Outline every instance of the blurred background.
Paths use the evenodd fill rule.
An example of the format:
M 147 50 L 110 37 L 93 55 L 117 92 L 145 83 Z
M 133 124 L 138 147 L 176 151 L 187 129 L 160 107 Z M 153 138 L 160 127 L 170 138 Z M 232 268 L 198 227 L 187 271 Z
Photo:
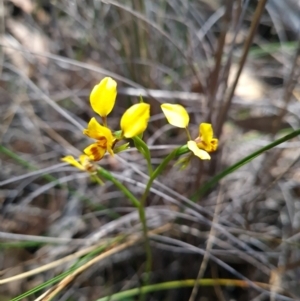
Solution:
M 77 157 L 90 142 L 81 132 L 94 115 L 89 103 L 90 90 L 105 76 L 110 76 L 118 82 L 118 98 L 113 112 L 108 119 L 110 128 L 118 131 L 120 117 L 126 108 L 139 101 L 140 94 L 151 106 L 151 118 L 144 138 L 151 150 L 154 167 L 176 147 L 186 143 L 186 132 L 168 125 L 159 105 L 164 102 L 183 104 L 190 114 L 190 132 L 197 138 L 199 122 L 211 122 L 221 146 L 208 163 L 195 158 L 184 171 L 171 164 L 153 185 L 147 201 L 147 216 L 149 229 L 172 225 L 151 240 L 153 262 L 150 283 L 198 278 L 220 278 L 241 279 L 247 283 L 260 282 L 268 284 L 267 288 L 232 286 L 200 286 L 191 299 L 192 287 L 160 291 L 148 295 L 145 300 L 300 300 L 300 253 L 299 249 L 300 219 L 300 140 L 296 138 L 274 148 L 228 176 L 201 196 L 197 192 L 208 180 L 239 160 L 292 130 L 300 127 L 299 42 L 300 18 L 300 4 L 298 0 L 162 0 L 158 1 L 144 0 L 105 1 L 95 0 L 0 0 L 0 279 L 8 278 L 42 266 L 106 239 L 140 232 L 140 224 L 136 210 L 110 182 L 100 186 L 83 173 L 61 162 L 61 157 L 70 154 Z M 144 244 L 137 243 L 88 268 L 68 285 L 54 300 L 94 300 L 113 293 L 140 286 L 145 268 Z M 135 148 L 114 157 L 107 156 L 99 163 L 111 172 L 139 198 L 142 194 L 147 178 L 147 165 Z M 52 268 L 18 280 L 0 284 L 0 300 L 10 300 L 66 271 L 72 262 L 67 261 Z M 26 297 L 19 300 L 35 300 L 45 289 Z M 139 300 L 136 296 L 121 300 Z

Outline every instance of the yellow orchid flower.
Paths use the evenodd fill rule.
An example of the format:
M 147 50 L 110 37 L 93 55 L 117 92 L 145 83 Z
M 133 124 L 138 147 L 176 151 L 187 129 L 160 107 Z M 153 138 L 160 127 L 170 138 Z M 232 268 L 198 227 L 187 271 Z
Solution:
M 84 153 L 92 160 L 95 161 L 99 161 L 105 154 L 107 150 L 112 156 L 114 153 L 112 148 L 115 141 L 115 139 L 110 129 L 98 123 L 96 119 L 93 117 L 88 124 L 88 128 L 83 130 L 83 133 L 89 137 L 96 140 L 97 141 L 84 149 Z
M 187 112 L 184 107 L 180 105 L 166 103 L 161 105 L 162 110 L 168 121 L 172 125 L 177 127 L 186 129 L 189 140 L 187 143 L 188 148 L 198 157 L 203 160 L 210 160 L 210 155 L 207 153 L 216 151 L 218 144 L 218 139 L 213 137 L 213 129 L 211 124 L 207 123 L 201 123 L 199 126 L 199 136 L 194 140 L 191 139 L 189 132 L 187 128 L 189 121 L 189 116 Z
M 62 160 L 62 161 L 70 164 L 82 171 L 93 172 L 95 171 L 95 169 L 94 165 L 90 162 L 90 158 L 86 155 L 82 154 L 83 155 L 80 155 L 78 160 L 77 160 L 72 156 L 66 156 L 60 160 Z
M 92 109 L 103 118 L 107 118 L 106 117 L 112 110 L 115 104 L 115 100 L 117 95 L 117 85 L 116 81 L 109 77 L 106 77 L 101 80 L 99 84 L 95 86 L 94 87 L 90 95 L 90 101 Z
M 211 124 L 207 123 L 201 123 L 199 126 L 199 136 L 195 139 L 195 143 L 196 141 L 198 147 L 207 151 L 208 152 L 215 152 L 218 146 L 218 140 L 217 138 L 213 138 L 213 129 Z
M 146 103 L 137 103 L 139 104 L 132 105 L 130 108 L 126 110 L 121 119 L 120 124 L 120 128 L 121 126 L 123 136 L 127 138 L 131 138 L 140 134 L 144 132 L 147 127 L 148 121 L 150 117 L 150 105 Z

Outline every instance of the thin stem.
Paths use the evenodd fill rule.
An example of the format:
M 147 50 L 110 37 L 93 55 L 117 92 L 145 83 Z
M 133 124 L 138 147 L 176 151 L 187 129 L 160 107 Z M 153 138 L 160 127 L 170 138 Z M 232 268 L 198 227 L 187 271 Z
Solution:
M 151 176 L 153 172 L 153 170 L 151 162 L 151 155 L 149 149 L 147 145 L 139 136 L 136 136 L 132 138 L 134 142 L 136 147 L 141 153 L 144 157 L 146 159 L 147 163 L 148 172 L 149 176 Z
M 175 157 L 181 148 L 181 147 L 172 151 L 161 163 L 155 170 L 150 177 L 146 186 L 146 188 L 142 197 L 141 202 L 141 206 L 143 207 L 145 206 L 145 202 L 148 195 L 151 187 L 154 181 L 158 176 L 165 168 L 168 163 Z
M 152 261 L 152 255 L 150 247 L 149 239 L 147 229 L 146 219 L 144 210 L 146 201 L 147 198 L 152 185 L 154 181 L 158 176 L 165 168 L 170 161 L 180 152 L 180 149 L 182 152 L 182 147 L 181 147 L 172 151 L 161 163 L 150 176 L 144 192 L 141 199 L 140 207 L 140 217 L 143 225 L 143 229 L 145 238 L 146 252 L 147 257 L 146 262 L 146 275 L 144 283 L 144 285 L 148 285 L 149 281 L 149 276 L 151 271 Z
M 129 299 L 139 294 L 147 294 L 153 292 L 180 288 L 185 287 L 193 287 L 196 283 L 201 286 L 217 286 L 215 285 L 221 286 L 236 287 L 247 288 L 252 286 L 244 280 L 234 279 L 212 279 L 208 278 L 208 279 L 205 278 L 200 280 L 190 279 L 173 281 L 154 284 L 152 285 L 144 286 L 140 288 L 135 288 L 124 291 L 108 296 L 101 298 L 95 301 L 123 300 L 129 298 Z M 270 290 L 270 285 L 266 283 L 258 282 L 253 282 L 253 284 L 257 286 L 266 290 Z
M 99 184 L 101 186 L 105 185 L 104 184 L 104 182 L 96 175 L 92 175 L 91 178 L 93 180 Z
M 214 104 L 216 97 L 217 92 L 220 78 L 220 73 L 222 66 L 222 61 L 224 54 L 224 49 L 226 45 L 226 37 L 228 32 L 230 28 L 230 23 L 232 19 L 232 11 L 233 1 L 229 0 L 225 0 L 225 12 L 223 16 L 222 25 L 222 29 L 218 39 L 218 43 L 215 55 L 214 56 L 215 65 L 212 71 L 211 71 L 209 79 L 210 83 L 208 87 L 208 94 L 209 98 L 208 101 L 209 111 L 208 115 L 206 119 L 207 121 L 211 122 L 211 118 L 213 111 Z
M 152 184 L 154 180 L 164 168 L 167 164 L 178 152 L 180 148 L 175 150 L 168 156 L 164 160 L 150 177 L 140 203 L 125 186 L 121 183 L 109 172 L 103 168 L 99 168 L 97 172 L 100 175 L 113 183 L 127 196 L 134 206 L 138 208 L 139 217 L 142 225 L 142 229 L 145 242 L 146 260 L 146 271 L 144 281 L 144 285 L 148 285 L 149 282 L 152 263 L 152 254 L 150 246 L 150 242 L 148 234 L 147 221 L 145 211 L 145 202 L 149 192 Z
M 107 117 L 106 116 L 102 116 L 102 118 L 103 126 L 107 127 Z
M 205 253 L 203 257 L 193 289 L 189 299 L 189 301 L 193 301 L 196 300 L 196 297 L 199 290 L 199 280 L 203 278 L 206 269 L 210 258 L 210 254 L 213 247 L 216 235 L 217 230 L 213 225 L 218 223 L 219 215 L 221 209 L 221 205 L 223 201 L 223 193 L 222 189 L 219 189 L 216 206 L 215 207 L 215 211 L 213 217 L 212 225 L 208 237 L 208 241 L 207 241 Z
M 228 90 L 228 93 L 223 107 L 218 115 L 218 121 L 215 132 L 217 137 L 221 136 L 222 129 L 229 109 L 232 101 L 235 90 L 237 85 L 245 63 L 248 55 L 249 50 L 251 45 L 262 14 L 265 6 L 268 0 L 262 0 L 258 2 L 251 24 L 248 35 L 244 44 L 243 52 L 240 60 L 238 70 L 235 76 L 234 82 Z
M 173 150 L 161 163 L 155 170 L 150 177 L 146 186 L 146 188 L 142 197 L 141 202 L 141 206 L 143 206 L 144 207 L 146 199 L 149 193 L 151 187 L 154 181 L 158 176 L 165 168 L 168 163 L 175 157 L 179 149 L 180 148 Z
M 185 130 L 187 134 L 188 138 L 189 141 L 193 140 L 192 139 L 189 131 L 187 127 L 186 126 Z
M 146 159 L 147 163 L 147 166 L 149 175 L 151 175 L 153 171 L 151 162 L 147 160 Z
M 109 172 L 101 167 L 97 171 L 98 175 L 99 175 L 106 179 L 110 181 L 116 186 L 117 186 L 120 191 L 123 192 L 124 195 L 128 197 L 128 198 L 134 207 L 138 208 L 140 207 L 140 203 L 130 191 L 120 182 Z
M 145 240 L 146 260 L 146 275 L 144 281 L 144 285 L 147 285 L 149 282 L 152 263 L 152 256 L 148 234 L 147 221 L 145 211 L 145 203 L 151 187 L 154 181 L 158 176 L 165 168 L 170 161 L 175 157 L 189 152 L 189 150 L 186 145 L 178 148 L 172 151 L 151 174 L 140 202 L 136 199 L 132 193 L 109 172 L 102 168 L 98 169 L 97 173 L 106 179 L 113 183 L 122 191 L 124 195 L 128 197 L 131 202 L 138 210 L 140 219 L 142 226 L 143 235 Z M 145 148 L 148 149 L 148 147 Z
M 149 280 L 149 276 L 151 271 L 152 261 L 152 256 L 148 234 L 148 231 L 144 206 L 145 202 L 139 202 L 131 192 L 108 171 L 102 168 L 99 168 L 97 172 L 100 175 L 106 179 L 110 181 L 118 187 L 120 191 L 122 191 L 124 195 L 128 197 L 128 198 L 131 202 L 138 210 L 140 220 L 142 225 L 142 229 L 145 242 L 146 260 L 146 275 L 145 279 L 144 284 L 148 284 Z M 143 197 L 144 200 L 147 197 Z
M 138 208 L 140 220 L 142 224 L 142 229 L 145 242 L 146 260 L 145 274 L 144 281 L 144 285 L 148 285 L 149 283 L 151 270 L 152 264 L 152 254 L 150 245 L 150 241 L 148 235 L 148 231 L 147 220 L 145 212 L 145 207 L 142 206 L 142 203 L 141 206 Z

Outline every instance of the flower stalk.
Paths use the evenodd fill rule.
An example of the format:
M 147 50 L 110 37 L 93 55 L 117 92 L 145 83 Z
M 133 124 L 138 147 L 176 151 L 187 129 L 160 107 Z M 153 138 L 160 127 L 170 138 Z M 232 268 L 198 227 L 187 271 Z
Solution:
M 90 103 L 93 111 L 101 117 L 101 123 L 99 123 L 95 117 L 91 118 L 87 125 L 87 128 L 83 130 L 83 134 L 94 140 L 93 143 L 87 146 L 78 160 L 71 156 L 66 156 L 62 160 L 74 166 L 80 170 L 90 173 L 92 179 L 96 180 L 101 186 L 102 182 L 101 177 L 111 182 L 126 196 L 133 206 L 137 208 L 142 229 L 145 244 L 146 262 L 146 269 L 144 280 L 144 286 L 149 283 L 152 264 L 152 256 L 148 234 L 147 219 L 145 209 L 146 201 L 153 183 L 157 177 L 161 174 L 171 160 L 178 156 L 187 153 L 194 154 L 204 160 L 210 159 L 209 152 L 215 151 L 219 141 L 213 137 L 212 125 L 202 123 L 199 127 L 199 134 L 197 138 L 193 140 L 188 129 L 189 119 L 189 115 L 183 106 L 165 103 L 161 107 L 168 122 L 172 125 L 180 128 L 184 128 L 187 134 L 188 140 L 187 144 L 174 150 L 153 170 L 150 151 L 147 145 L 141 138 L 148 125 L 150 114 L 150 105 L 142 101 L 129 107 L 124 113 L 120 120 L 120 131 L 112 131 L 108 126 L 107 117 L 111 112 L 115 105 L 117 94 L 117 84 L 111 77 L 105 77 L 100 83 L 94 86 L 90 95 Z M 143 156 L 147 163 L 149 178 L 144 191 L 140 200 L 139 200 L 119 181 L 108 171 L 96 164 L 108 153 L 112 156 L 116 153 L 126 150 L 129 146 L 128 142 L 121 145 L 116 144 L 125 139 L 132 139 L 137 149 Z M 185 160 L 187 164 L 190 160 Z

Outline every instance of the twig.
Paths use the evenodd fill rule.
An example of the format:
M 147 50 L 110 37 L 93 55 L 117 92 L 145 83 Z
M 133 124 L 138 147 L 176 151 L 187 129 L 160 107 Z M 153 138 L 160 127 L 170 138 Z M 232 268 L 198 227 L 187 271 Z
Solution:
M 115 247 L 112 249 L 95 257 L 85 264 L 80 267 L 61 281 L 56 287 L 55 289 L 51 288 L 48 292 L 43 299 L 35 299 L 35 301 L 50 301 L 54 297 L 69 284 L 80 274 L 88 268 L 92 266 L 98 262 L 110 256 L 128 248 L 129 247 L 143 240 L 143 236 L 132 235 L 128 240 L 128 241 Z M 171 228 L 171 224 L 167 224 L 163 226 L 149 232 L 148 235 L 150 237 L 153 235 L 167 231 Z
M 133 10 L 129 7 L 121 4 L 115 1 L 109 0 L 101 0 L 101 2 L 113 5 L 114 6 L 120 8 L 125 11 L 142 21 L 156 30 L 163 36 L 173 44 L 178 51 L 188 63 L 200 86 L 206 89 L 206 85 L 204 85 L 204 80 L 200 73 L 196 69 L 194 65 L 189 56 L 187 56 L 181 46 L 179 46 L 169 34 L 143 15 L 138 12 Z
M 209 99 L 208 103 L 209 111 L 209 115 L 207 119 L 208 122 L 210 122 L 213 111 L 213 105 L 215 101 L 215 97 L 217 92 L 217 88 L 219 81 L 219 76 L 221 68 L 221 64 L 226 40 L 226 36 L 228 31 L 231 18 L 232 9 L 233 3 L 234 2 L 230 0 L 226 0 L 226 6 L 225 13 L 223 17 L 223 29 L 219 37 L 217 50 L 215 56 L 215 65 L 213 71 L 211 72 L 209 80 L 210 80 L 209 86 L 208 91 L 209 89 Z
M 214 243 L 215 236 L 216 236 L 217 229 L 213 226 L 218 223 L 218 219 L 220 211 L 223 198 L 222 193 L 222 188 L 221 186 L 218 195 L 213 219 L 211 227 L 207 244 L 205 253 L 203 257 L 197 277 L 195 281 L 195 284 L 193 288 L 192 292 L 190 296 L 189 301 L 194 301 L 198 292 L 199 286 L 199 280 L 203 277 L 210 257 L 210 253 Z
M 245 63 L 247 58 L 248 53 L 251 45 L 258 25 L 265 6 L 267 1 L 268 0 L 260 0 L 257 5 L 249 31 L 249 34 L 245 42 L 242 56 L 239 63 L 239 67 L 233 83 L 229 90 L 224 106 L 220 110 L 220 112 L 217 119 L 218 123 L 216 124 L 216 128 L 215 132 L 217 137 L 220 137 L 227 113 L 230 107 L 234 93 Z
M 299 39 L 297 46 L 294 56 L 291 62 L 291 66 L 289 75 L 285 84 L 285 89 L 283 98 L 284 104 L 285 105 L 281 108 L 277 118 L 276 119 L 273 124 L 273 136 L 277 132 L 286 112 L 286 109 L 291 99 L 295 85 L 297 84 L 297 82 L 299 75 L 299 70 L 297 62 L 300 52 L 300 41 Z
M 37 268 L 8 278 L 2 279 L 0 281 L 0 285 L 7 283 L 30 277 L 37 274 L 47 271 L 63 264 L 69 261 L 73 260 L 82 256 L 94 250 L 103 244 L 103 242 L 100 244 L 98 244 L 84 249 L 67 256 L 58 260 L 49 263 Z
M 51 237 L 39 236 L 31 235 L 19 234 L 3 232 L 0 232 L 0 239 L 16 240 L 21 241 L 26 241 L 42 243 L 63 244 L 71 243 L 72 244 L 77 244 L 83 245 L 86 241 L 86 239 L 71 239 L 65 238 Z M 0 279 L 0 283 L 1 285 L 1 281 Z

